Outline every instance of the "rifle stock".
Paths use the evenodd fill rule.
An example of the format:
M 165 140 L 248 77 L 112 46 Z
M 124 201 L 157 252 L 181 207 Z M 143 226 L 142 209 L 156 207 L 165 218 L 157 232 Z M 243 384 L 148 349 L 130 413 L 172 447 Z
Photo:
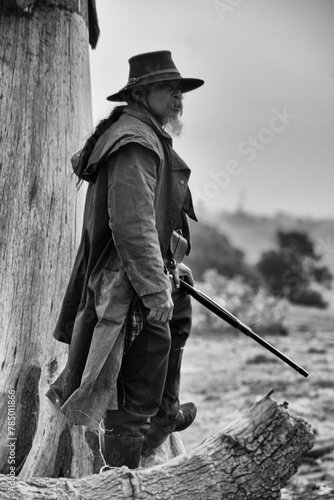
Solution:
M 209 297 L 186 282 L 181 279 L 179 287 L 190 295 L 209 310 L 228 323 L 246 335 L 250 337 L 275 355 L 306 378 L 309 375 L 307 371 L 282 353 L 259 336 L 232 314 L 214 301 Z

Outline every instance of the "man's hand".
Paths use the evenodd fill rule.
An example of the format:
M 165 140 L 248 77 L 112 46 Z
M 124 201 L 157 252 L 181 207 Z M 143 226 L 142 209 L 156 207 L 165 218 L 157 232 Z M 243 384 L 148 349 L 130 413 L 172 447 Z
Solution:
M 163 302 L 156 304 L 159 299 L 159 294 L 155 294 L 151 296 L 142 297 L 144 305 L 150 310 L 147 319 L 157 323 L 164 323 L 170 321 L 172 318 L 174 305 L 171 296 L 171 290 L 169 289 L 159 293 L 164 297 Z M 176 267 L 170 274 L 176 289 L 180 289 L 180 277 L 184 278 L 186 282 L 193 286 L 194 285 L 194 281 L 191 270 L 184 264 L 181 263 L 176 265 Z M 167 294 L 167 300 L 165 299 Z
M 164 302 L 155 306 L 151 307 L 147 319 L 157 323 L 164 323 L 172 319 L 174 305 L 171 296 L 171 292 L 169 289 L 167 291 L 168 299 Z
M 183 263 L 179 263 L 171 274 L 172 276 L 175 288 L 178 289 L 180 288 L 180 277 L 184 278 L 184 280 L 192 286 L 194 285 L 194 281 L 191 269 L 184 264 Z

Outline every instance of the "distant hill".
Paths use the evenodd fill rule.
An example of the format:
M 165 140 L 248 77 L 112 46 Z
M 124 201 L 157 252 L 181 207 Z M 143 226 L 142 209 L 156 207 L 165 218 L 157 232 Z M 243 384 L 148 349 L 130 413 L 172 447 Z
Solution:
M 288 231 L 291 230 L 296 230 L 308 233 L 316 244 L 316 248 L 323 257 L 323 262 L 331 271 L 334 276 L 334 219 L 322 219 L 300 218 L 281 213 L 274 216 L 261 216 L 239 211 L 234 213 L 220 212 L 207 214 L 202 212 L 198 215 L 201 222 L 214 226 L 218 231 L 227 236 L 233 246 L 242 250 L 245 254 L 245 260 L 251 264 L 255 264 L 259 259 L 262 253 L 270 249 L 275 248 L 275 236 L 278 230 Z M 334 295 L 332 290 L 329 294 Z
M 237 212 L 233 213 L 223 212 L 217 212 L 215 215 L 200 214 L 200 220 L 208 224 L 215 226 L 217 230 L 227 236 L 233 245 L 244 251 L 246 260 L 251 263 L 255 263 L 259 258 L 262 252 L 275 246 L 275 236 L 278 230 L 296 230 L 308 233 L 316 243 L 318 249 L 324 257 L 324 260 L 334 273 L 334 219 L 321 219 L 299 218 L 280 213 L 272 217 L 255 215 L 247 212 Z

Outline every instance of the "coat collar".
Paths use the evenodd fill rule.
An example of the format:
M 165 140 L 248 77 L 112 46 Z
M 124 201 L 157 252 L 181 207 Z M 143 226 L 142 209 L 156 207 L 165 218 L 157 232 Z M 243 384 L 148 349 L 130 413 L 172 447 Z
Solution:
M 134 117 L 142 121 L 151 127 L 157 135 L 163 138 L 167 142 L 170 147 L 171 160 L 171 164 L 172 170 L 190 170 L 186 164 L 179 156 L 172 147 L 173 144 L 171 136 L 164 130 L 158 122 L 146 109 L 139 106 L 135 104 L 130 104 L 132 105 L 125 108 L 124 113 Z
M 165 131 L 154 117 L 144 108 L 140 106 L 135 104 L 131 104 L 125 108 L 124 113 L 134 117 L 142 121 L 151 127 L 159 137 L 160 136 L 164 138 L 172 148 L 172 139 L 170 135 Z
M 130 104 L 132 105 L 123 108 L 122 112 L 141 121 L 150 127 L 167 147 L 166 149 L 170 158 L 171 166 L 171 170 L 186 170 L 191 171 L 185 163 L 176 153 L 173 148 L 173 142 L 171 137 L 161 126 L 158 122 L 146 109 L 139 106 Z M 96 143 L 92 153 L 85 162 L 81 157 L 82 150 L 72 157 L 72 165 L 75 172 L 80 178 L 90 182 L 95 182 L 93 180 L 99 161 L 103 156 L 103 152 L 106 146 L 105 143 L 107 137 L 104 132 L 100 137 Z

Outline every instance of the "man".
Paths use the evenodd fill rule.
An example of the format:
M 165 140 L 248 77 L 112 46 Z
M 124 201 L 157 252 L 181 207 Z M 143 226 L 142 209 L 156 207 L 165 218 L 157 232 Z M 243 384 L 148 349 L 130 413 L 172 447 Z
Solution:
M 101 122 L 82 150 L 72 160 L 75 172 L 80 179 L 89 182 L 85 205 L 82 238 L 55 332 L 55 338 L 70 345 L 68 362 L 61 375 L 46 394 L 71 421 L 78 424 L 99 426 L 100 419 L 105 417 L 105 442 L 104 457 L 108 465 L 138 467 L 142 452 L 160 445 L 170 433 L 187 428 L 195 418 L 196 408 L 193 403 L 179 404 L 179 389 L 182 351 L 190 332 L 191 322 L 190 297 L 179 290 L 180 276 L 193 283 L 191 271 L 180 261 L 191 250 L 187 215 L 196 221 L 188 184 L 190 170 L 172 148 L 172 140 L 167 130 L 179 135 L 181 128 L 182 94 L 200 87 L 204 82 L 198 79 L 182 78 L 168 50 L 136 55 L 129 60 L 130 72 L 127 85 L 107 100 L 128 104 L 114 109 L 109 118 Z

